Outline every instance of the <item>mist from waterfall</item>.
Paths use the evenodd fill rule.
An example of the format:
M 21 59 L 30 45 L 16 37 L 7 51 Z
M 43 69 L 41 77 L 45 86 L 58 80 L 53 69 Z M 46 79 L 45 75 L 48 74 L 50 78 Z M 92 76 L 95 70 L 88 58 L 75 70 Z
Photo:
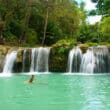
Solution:
M 16 60 L 17 55 L 17 51 L 13 51 L 11 52 L 6 55 L 5 62 L 3 70 L 3 74 L 6 74 L 9 73 L 7 74 L 12 73 L 15 60 Z

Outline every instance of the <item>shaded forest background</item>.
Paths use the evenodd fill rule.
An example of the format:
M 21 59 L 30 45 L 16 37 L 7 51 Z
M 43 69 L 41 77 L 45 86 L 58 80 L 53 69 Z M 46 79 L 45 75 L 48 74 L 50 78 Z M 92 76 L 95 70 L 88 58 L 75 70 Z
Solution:
M 6 44 L 10 45 L 10 44 L 14 45 L 31 46 L 41 45 L 48 46 L 52 45 L 58 42 L 61 43 L 63 42 L 76 44 L 81 43 L 105 43 L 105 44 L 110 42 L 110 0 L 93 0 L 91 1 L 97 3 L 96 7 L 98 8 L 95 10 L 91 10 L 89 13 L 88 11 L 84 9 L 85 4 L 83 2 L 79 4 L 78 5 L 77 1 L 71 0 L 0 0 L 0 43 L 2 44 Z M 87 16 L 93 16 L 95 15 L 101 15 L 102 17 L 101 21 L 98 23 L 92 25 L 87 22 L 86 20 Z

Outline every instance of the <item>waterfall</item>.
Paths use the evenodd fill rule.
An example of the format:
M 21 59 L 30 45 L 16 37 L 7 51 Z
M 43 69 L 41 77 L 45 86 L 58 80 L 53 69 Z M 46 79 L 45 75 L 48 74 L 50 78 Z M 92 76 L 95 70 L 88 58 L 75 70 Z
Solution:
M 68 66 L 68 72 L 74 72 L 89 73 L 109 73 L 110 71 L 110 54 L 109 49 L 105 46 L 99 46 L 95 47 L 89 47 L 86 52 L 85 54 L 84 52 L 83 56 L 81 51 L 78 47 L 76 48 L 77 47 L 73 48 L 69 53 L 68 64 L 67 68 Z
M 109 58 L 109 51 L 107 47 L 103 46 L 99 46 L 95 48 L 94 49 L 94 50 L 95 60 L 96 58 L 95 63 L 96 63 L 94 71 L 96 73 L 107 73 L 108 71 L 109 66 L 108 63 L 110 61 Z
M 92 47 L 88 48 L 87 52 L 83 55 L 82 61 L 80 69 L 80 72 L 87 73 L 105 73 L 109 72 L 109 63 L 110 61 L 109 56 L 109 52 L 107 47 L 103 46 L 98 46 L 96 47 Z
M 83 55 L 81 63 L 80 72 L 87 73 L 93 73 L 94 72 L 95 62 L 95 57 L 93 52 L 93 48 L 91 48 L 93 47 L 89 48 L 85 54 Z
M 35 62 L 34 64 L 35 60 L 35 58 L 36 50 L 38 49 L 34 48 L 30 51 L 32 51 L 31 54 L 31 61 L 30 72 L 34 72 L 35 68 L 34 70 L 35 66 Z
M 6 73 L 11 73 L 13 68 L 13 66 L 17 56 L 17 51 L 12 51 L 12 52 L 7 54 L 6 56 L 5 63 L 3 70 L 4 75 Z
M 110 53 L 109 51 L 108 58 L 108 73 L 110 73 Z
M 31 63 L 30 72 L 48 72 L 49 68 L 48 70 L 48 62 L 49 58 L 50 48 L 45 48 L 41 47 L 39 48 L 34 48 L 32 49 L 31 58 Z
M 75 72 L 79 72 L 79 69 L 82 56 L 82 53 L 79 47 L 76 47 L 72 49 L 69 53 L 68 61 L 67 70 L 69 73 Z

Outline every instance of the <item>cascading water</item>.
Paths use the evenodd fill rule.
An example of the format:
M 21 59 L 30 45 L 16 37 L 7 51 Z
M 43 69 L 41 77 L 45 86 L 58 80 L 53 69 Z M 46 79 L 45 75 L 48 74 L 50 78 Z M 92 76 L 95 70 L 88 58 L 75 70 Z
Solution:
M 48 62 L 49 58 L 50 48 L 45 48 L 41 47 L 39 48 L 33 48 L 32 50 L 31 59 L 31 63 L 30 72 L 48 72 Z
M 95 62 L 95 57 L 93 52 L 93 48 L 91 48 L 93 47 L 89 48 L 85 54 L 83 55 L 80 68 L 80 72 L 85 73 L 93 73 L 94 72 Z
M 7 74 L 8 72 L 8 74 L 12 72 L 13 70 L 12 71 L 13 67 L 13 66 L 17 56 L 17 51 L 12 51 L 12 52 L 7 54 L 6 56 L 5 63 L 3 70 L 3 74 Z
M 103 46 L 99 46 L 95 48 L 94 49 L 94 55 L 96 60 L 95 61 L 95 65 L 96 63 L 94 71 L 96 73 L 106 73 L 110 71 L 108 71 L 109 65 L 108 64 L 110 60 L 109 59 L 109 51 L 107 47 Z
M 109 51 L 108 58 L 108 72 L 110 72 L 110 53 Z
M 80 48 L 78 47 L 73 48 L 69 53 L 68 62 L 67 71 L 70 73 L 74 72 L 87 73 L 110 73 L 110 51 L 107 47 L 103 46 L 99 46 L 95 47 L 89 47 L 86 53 L 82 54 L 82 52 Z M 22 70 L 20 71 L 25 72 L 29 72 L 30 70 L 31 74 L 33 72 L 48 72 L 48 67 L 50 48 L 46 48 L 40 47 L 41 48 L 25 49 L 23 53 Z M 17 51 L 12 51 L 6 55 L 5 64 L 3 69 L 3 73 L 9 73 L 13 72 L 14 63 L 15 64 L 19 63 L 17 62 L 15 62 L 17 55 Z M 31 52 L 31 56 L 30 54 Z
M 82 53 L 79 47 L 76 47 L 72 49 L 69 54 L 68 60 L 67 71 L 70 73 L 75 72 L 79 72 L 80 65 L 82 56 Z
M 31 54 L 31 61 L 30 72 L 34 72 L 35 68 L 35 58 L 36 50 L 38 49 L 34 48 L 30 51 L 32 51 Z
M 103 46 L 99 46 L 95 47 L 89 47 L 87 51 L 87 52 L 82 55 L 81 52 L 81 50 L 77 48 L 77 49 L 75 48 L 70 51 L 68 61 L 68 72 L 74 72 L 89 73 L 109 73 L 110 71 L 110 53 L 107 47 Z M 81 66 L 80 64 L 81 62 Z M 78 60 L 79 59 L 81 60 Z M 80 65 L 77 65 L 78 64 Z
M 109 72 L 108 68 L 109 68 L 108 62 L 110 61 L 109 58 L 109 52 L 107 47 L 103 46 L 98 46 L 96 47 L 92 47 L 88 49 L 86 54 L 83 55 L 82 62 L 80 70 L 80 72 L 87 73 L 105 73 Z

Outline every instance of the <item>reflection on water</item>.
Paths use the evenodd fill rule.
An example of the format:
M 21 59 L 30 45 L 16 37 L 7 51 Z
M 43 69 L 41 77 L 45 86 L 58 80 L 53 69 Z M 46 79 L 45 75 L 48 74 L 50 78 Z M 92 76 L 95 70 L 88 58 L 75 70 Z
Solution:
M 12 110 L 31 110 L 29 109 L 36 110 L 62 110 L 109 110 L 110 106 L 110 82 L 109 75 L 84 75 L 66 75 L 51 74 L 47 75 L 36 75 L 34 84 L 25 84 L 24 81 L 28 79 L 29 79 L 30 76 L 26 75 L 21 75 L 9 77 L 1 77 L 0 80 L 0 89 L 1 87 L 0 94 L 0 109 L 5 110 L 9 109 Z

